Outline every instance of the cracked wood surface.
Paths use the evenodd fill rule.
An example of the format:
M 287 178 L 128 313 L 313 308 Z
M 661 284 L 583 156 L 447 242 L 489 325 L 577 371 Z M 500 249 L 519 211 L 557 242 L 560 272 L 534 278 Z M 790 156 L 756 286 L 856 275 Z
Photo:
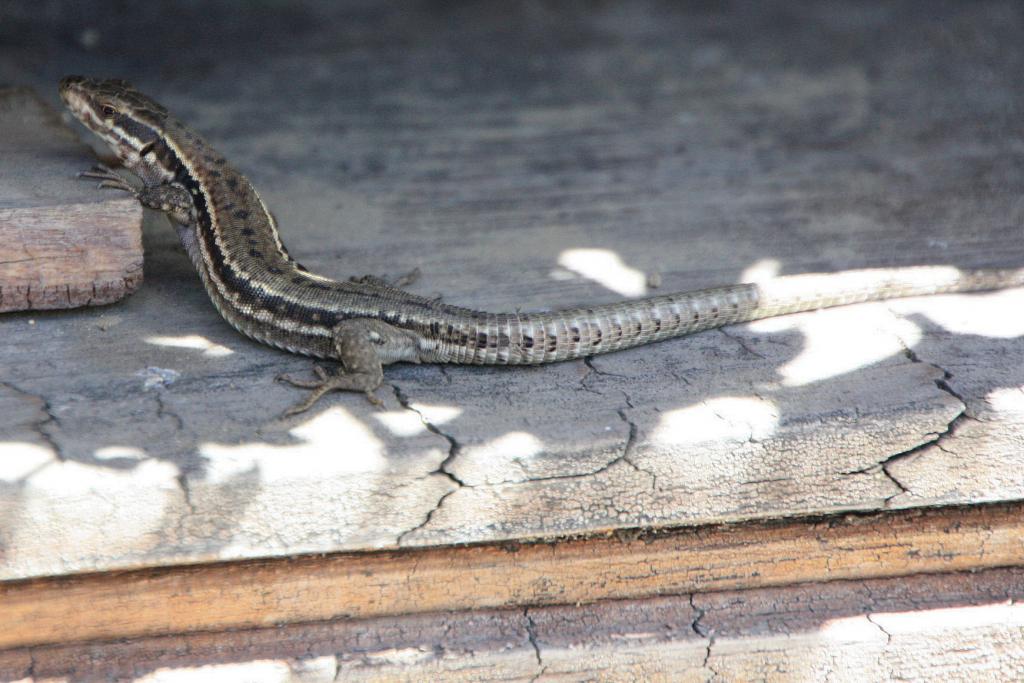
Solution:
M 494 3 L 424 9 L 295 3 L 238 15 L 228 3 L 211 3 L 200 19 L 162 2 L 130 14 L 72 3 L 51 23 L 15 7 L 0 25 L 0 81 L 32 83 L 53 100 L 57 77 L 82 70 L 130 78 L 199 130 L 251 178 L 277 216 L 290 251 L 313 270 L 336 276 L 423 271 L 417 291 L 488 310 L 533 309 L 610 301 L 649 290 L 644 274 L 659 274 L 661 292 L 736 282 L 759 270 L 792 273 L 892 265 L 1020 266 L 1024 173 L 1021 10 L 1015 2 L 984 2 L 937 11 L 914 3 L 816 4 L 795 21 L 786 3 L 767 3 L 738 15 L 648 3 L 604 7 Z M 1020 291 L 863 305 L 770 320 L 575 363 L 539 368 L 389 367 L 382 411 L 356 396 L 332 396 L 309 414 L 285 421 L 276 418 L 297 396 L 272 378 L 308 370 L 309 362 L 243 340 L 217 317 L 167 223 L 151 215 L 145 227 L 146 286 L 128 300 L 106 309 L 0 317 L 0 579 L 257 557 L 531 538 L 1024 497 L 1024 376 Z M 69 43 L 85 26 L 94 26 L 107 50 Z M 202 25 L 182 54 L 177 27 Z
M 168 636 L 105 644 L 66 644 L 0 652 L 0 676 L 10 679 L 133 680 L 198 677 L 261 683 L 351 681 L 705 681 L 716 680 L 807 681 L 922 680 L 979 681 L 1019 680 L 1024 672 L 1024 573 L 1019 569 L 997 569 L 982 572 L 831 583 L 756 590 L 681 594 L 640 601 L 622 600 L 585 605 L 413 615 L 400 618 L 337 621 L 235 632 Z
M 122 195 L 96 193 L 94 184 L 76 179 L 76 174 L 93 164 L 87 147 L 81 144 L 50 107 L 28 88 L 0 88 L 0 203 L 0 313 L 25 310 L 60 309 L 109 304 L 126 296 L 141 286 L 143 258 L 141 236 L 142 208 L 133 200 Z

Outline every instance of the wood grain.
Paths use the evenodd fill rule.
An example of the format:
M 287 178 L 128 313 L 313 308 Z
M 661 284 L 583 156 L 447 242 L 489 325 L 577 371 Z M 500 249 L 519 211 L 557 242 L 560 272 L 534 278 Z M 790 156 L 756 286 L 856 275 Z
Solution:
M 52 109 L 29 89 L 0 89 L 0 171 L 0 244 L 4 245 L 0 266 L 0 312 L 67 308 L 111 303 L 136 290 L 142 282 L 141 206 L 129 196 L 96 191 L 95 183 L 78 180 L 75 175 L 95 162 L 86 147 L 77 141 Z
M 33 580 L 0 584 L 0 622 L 9 626 L 0 633 L 0 648 L 46 643 L 112 639 L 147 635 L 262 626 L 342 618 L 360 618 L 439 611 L 590 602 L 607 599 L 749 588 L 841 579 L 860 579 L 1024 564 L 1024 503 L 961 507 L 826 519 L 697 528 L 632 538 L 617 536 L 526 545 L 485 545 L 388 552 L 317 556 Z
M 370 619 L 333 621 L 237 631 L 151 637 L 110 643 L 62 644 L 0 652 L 0 679 L 65 677 L 75 681 L 182 679 L 244 680 L 261 683 L 351 681 L 659 681 L 718 680 L 832 681 L 899 680 L 1017 680 L 1024 655 L 1023 604 L 1024 569 L 1018 568 L 734 591 L 677 595 L 637 600 L 611 600 L 595 604 L 411 615 Z

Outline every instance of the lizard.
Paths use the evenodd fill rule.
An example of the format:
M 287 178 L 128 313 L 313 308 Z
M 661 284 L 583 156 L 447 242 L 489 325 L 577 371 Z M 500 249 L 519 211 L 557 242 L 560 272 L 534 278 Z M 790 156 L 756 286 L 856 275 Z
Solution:
M 332 390 L 361 392 L 378 405 L 374 392 L 383 383 L 383 366 L 394 362 L 494 365 L 535 365 L 589 357 L 737 323 L 834 306 L 901 297 L 985 290 L 1024 285 L 1024 269 L 985 269 L 965 271 L 949 266 L 919 266 L 854 270 L 839 273 L 787 275 L 756 283 L 744 283 L 550 312 L 492 313 L 463 308 L 412 293 L 373 275 L 339 281 L 310 272 L 290 256 L 281 239 L 275 219 L 249 181 L 197 133 L 168 113 L 167 109 L 123 80 L 67 76 L 59 82 L 60 97 L 73 115 L 108 145 L 122 166 L 141 180 L 141 189 L 102 164 L 80 175 L 100 181 L 100 186 L 129 192 L 145 207 L 167 213 L 216 310 L 235 329 L 254 340 L 293 353 L 340 362 L 337 372 L 314 365 L 315 380 L 281 375 L 280 380 L 311 391 L 305 399 L 285 412 L 287 416 L 305 411 Z

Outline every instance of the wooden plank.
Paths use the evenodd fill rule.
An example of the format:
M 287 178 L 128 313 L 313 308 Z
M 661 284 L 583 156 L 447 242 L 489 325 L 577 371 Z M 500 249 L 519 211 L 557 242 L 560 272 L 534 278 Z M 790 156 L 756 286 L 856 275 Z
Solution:
M 396 617 L 335 621 L 228 632 L 185 634 L 97 644 L 62 643 L 0 652 L 0 679 L 138 680 L 202 678 L 265 683 L 291 681 L 688 681 L 720 680 L 835 681 L 890 680 L 1017 680 L 1024 662 L 1024 569 L 996 569 L 981 572 L 941 574 L 659 597 L 641 600 L 613 600 L 593 604 L 411 615 Z
M 0 622 L 9 626 L 0 633 L 0 648 L 37 644 L 248 627 L 319 620 L 546 604 L 563 604 L 700 591 L 748 588 L 816 581 L 893 576 L 1024 564 L 1024 503 L 886 513 L 859 517 L 699 528 L 627 539 L 611 537 L 522 545 L 486 545 L 389 552 L 329 555 L 0 583 Z
M 1021 495 L 1021 409 L 1015 368 L 1024 367 L 1024 351 L 1016 338 L 925 337 L 931 360 L 944 353 L 956 375 L 947 382 L 971 408 L 937 385 L 943 370 L 898 353 L 874 366 L 795 388 L 772 378 L 794 351 L 774 336 L 732 329 L 760 358 L 719 333 L 593 361 L 603 375 L 580 363 L 531 370 L 390 368 L 389 381 L 407 402 L 381 391 L 387 410 L 377 410 L 357 396 L 335 396 L 314 414 L 289 422 L 275 418 L 296 394 L 272 379 L 279 371 L 308 372 L 308 362 L 248 343 L 218 321 L 185 335 L 174 329 L 193 309 L 171 305 L 180 292 L 154 286 L 117 311 L 119 325 L 104 331 L 105 319 L 41 319 L 36 326 L 0 322 L 8 346 L 0 404 L 21 407 L 0 412 L 0 480 L 0 539 L 11 551 L 0 559 L 0 577 L 5 579 L 318 552 L 353 551 L 606 532 L 610 529 L 713 523 L 936 502 L 912 494 L 927 485 L 942 491 L 945 504 Z M 851 339 L 869 344 L 880 318 L 851 312 L 808 316 L 816 326 L 862 327 Z M 995 314 L 987 299 L 1024 304 L 1024 291 L 963 299 L 982 322 Z M 155 323 L 138 311 L 150 305 L 162 306 L 168 320 Z M 50 363 L 40 365 L 30 350 L 44 338 Z M 938 317 L 944 304 L 918 308 Z M 985 400 L 1000 385 L 1001 402 Z M 946 466 L 928 468 L 941 455 Z
M 1024 117 L 1019 75 L 1024 49 L 1011 14 L 984 3 L 930 9 L 880 1 L 803 5 L 796 23 L 786 2 L 758 3 L 756 10 L 735 14 L 689 3 L 554 4 L 537 13 L 534 5 L 488 1 L 455 5 L 272 4 L 266 16 L 217 3 L 198 20 L 210 29 L 189 45 L 193 68 L 166 69 L 183 56 L 177 40 L 154 38 L 152 17 L 120 12 L 114 3 L 90 7 L 89 23 L 118 28 L 101 39 L 147 55 L 143 61 L 112 53 L 103 73 L 127 76 L 202 133 L 252 180 L 279 219 L 285 243 L 306 266 L 333 277 L 423 270 L 417 292 L 490 310 L 555 308 L 739 281 L 753 271 L 803 272 L 923 264 L 962 268 L 1024 264 Z M 1024 343 L 1024 291 L 857 306 L 715 331 L 630 352 L 544 368 L 388 367 L 383 412 L 354 395 L 331 395 L 307 415 L 276 419 L 298 396 L 272 378 L 282 372 L 309 372 L 309 361 L 245 340 L 217 315 L 166 220 L 147 225 L 147 286 L 114 309 L 0 319 L 0 403 L 16 409 L 0 411 L 0 578 L 9 579 L 329 552 L 516 540 L 913 506 L 1024 498 Z M 82 52 L 46 12 L 29 13 L 5 27 L 25 38 L 0 41 L 4 78 L 53 92 L 55 74 L 82 69 Z M 222 39 L 237 34 L 304 49 L 268 51 L 251 70 L 251 41 Z M 649 272 L 662 273 L 659 290 L 644 285 Z
M 829 680 L 850 681 L 1001 681 L 1020 680 L 1024 665 L 1024 573 L 1019 568 L 976 573 L 908 577 L 904 579 L 810 584 L 788 588 L 751 591 L 733 591 L 693 596 L 692 604 L 699 612 L 696 629 L 709 638 L 705 668 L 730 680 L 799 681 Z
M 23 88 L 0 89 L 0 172 L 0 244 L 4 245 L 0 268 L 0 312 L 68 308 L 112 303 L 135 291 L 142 283 L 141 205 L 125 194 L 96 192 L 95 183 L 77 179 L 75 175 L 96 162 L 86 146 L 80 143 L 52 109 L 31 90 Z

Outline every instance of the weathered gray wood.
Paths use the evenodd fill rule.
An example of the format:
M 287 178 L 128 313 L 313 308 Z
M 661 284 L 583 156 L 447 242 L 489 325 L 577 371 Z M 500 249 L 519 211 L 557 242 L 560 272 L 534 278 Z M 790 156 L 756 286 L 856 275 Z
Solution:
M 979 501 L 1024 496 L 1024 472 L 1021 459 L 1024 448 L 1024 349 L 1021 343 L 1024 329 L 1021 318 L 1011 312 L 1024 301 L 1016 292 L 1004 292 L 981 297 L 951 297 L 944 306 L 925 311 L 907 301 L 893 306 L 902 315 L 907 315 L 927 331 L 915 351 L 923 358 L 942 358 L 942 368 L 950 375 L 947 381 L 949 391 L 963 398 L 964 409 L 937 442 L 891 462 L 887 469 L 907 490 L 891 500 L 893 506 L 912 506 L 967 499 Z
M 0 88 L 0 203 L 0 312 L 69 308 L 113 303 L 136 290 L 142 283 L 141 206 L 124 194 L 96 193 L 95 184 L 78 180 L 75 175 L 95 162 L 86 147 L 77 141 L 50 106 L 28 88 Z
M 492 310 L 577 305 L 640 293 L 646 274 L 660 273 L 662 291 L 736 282 L 757 267 L 790 273 L 905 264 L 1020 265 L 1024 170 L 1021 14 L 1015 2 L 984 2 L 961 6 L 825 2 L 792 10 L 787 3 L 762 3 L 738 13 L 653 2 L 581 7 L 494 3 L 424 8 L 272 5 L 250 16 L 215 2 L 197 15 L 160 22 L 161 3 L 130 17 L 98 4 L 84 18 L 69 8 L 70 32 L 28 12 L 2 25 L 20 40 L 0 42 L 1 73 L 50 91 L 61 72 L 84 69 L 80 49 L 63 42 L 86 25 L 102 27 L 90 70 L 130 78 L 203 133 L 251 178 L 278 218 L 289 250 L 313 270 L 336 276 L 424 271 L 417 291 Z M 0 320 L 0 401 L 18 409 L 0 413 L 0 578 L 256 556 L 601 532 L 611 529 L 878 509 L 890 506 L 1022 497 L 1019 394 L 1022 292 L 852 307 L 724 330 L 582 363 L 531 369 L 397 367 L 388 369 L 387 408 L 378 412 L 357 396 L 333 396 L 309 414 L 284 422 L 275 417 L 300 397 L 272 377 L 309 368 L 306 361 L 245 341 L 219 319 L 165 221 L 147 224 L 147 286 L 115 308 Z M 50 63 L 45 77 L 21 64 Z
M 1024 609 L 1021 604 L 1024 573 L 1012 568 L 975 573 L 908 577 L 898 580 L 840 582 L 775 589 L 671 596 L 641 601 L 615 601 L 586 605 L 407 616 L 399 618 L 297 625 L 271 629 L 150 638 L 106 644 L 52 646 L 0 652 L 0 676 L 14 680 L 34 674 L 36 680 L 66 677 L 76 680 L 152 680 L 154 674 L 167 677 L 210 677 L 266 683 L 282 681 L 517 681 L 902 680 L 999 681 L 1019 679 L 1024 666 Z

